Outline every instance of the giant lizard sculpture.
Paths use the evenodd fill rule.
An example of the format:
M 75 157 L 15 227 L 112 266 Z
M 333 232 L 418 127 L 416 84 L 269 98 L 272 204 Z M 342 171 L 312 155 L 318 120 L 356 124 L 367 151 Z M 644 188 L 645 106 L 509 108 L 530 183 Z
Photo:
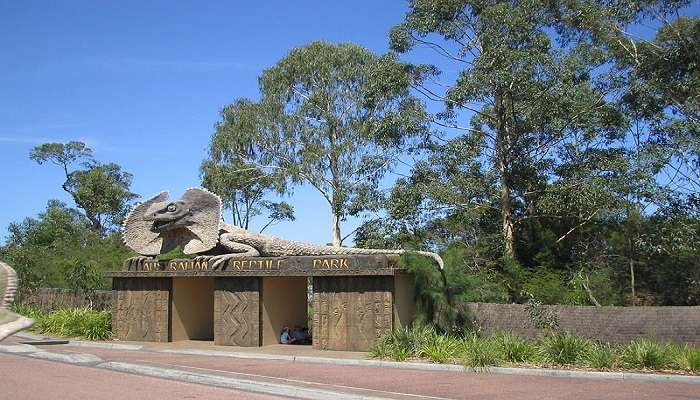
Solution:
M 158 255 L 174 249 L 179 245 L 185 254 L 200 254 L 197 259 L 207 259 L 211 268 L 216 269 L 222 267 L 229 259 L 244 257 L 270 257 L 293 256 L 399 254 L 412 253 L 434 258 L 441 271 L 444 263 L 438 254 L 431 252 L 407 250 L 374 249 L 322 246 L 280 239 L 275 237 L 254 232 L 224 223 L 221 219 L 221 199 L 216 195 L 202 188 L 191 188 L 178 200 L 170 200 L 167 192 L 162 192 L 154 197 L 136 206 L 126 218 L 123 228 L 123 237 L 125 244 L 141 255 L 128 260 L 130 268 Z

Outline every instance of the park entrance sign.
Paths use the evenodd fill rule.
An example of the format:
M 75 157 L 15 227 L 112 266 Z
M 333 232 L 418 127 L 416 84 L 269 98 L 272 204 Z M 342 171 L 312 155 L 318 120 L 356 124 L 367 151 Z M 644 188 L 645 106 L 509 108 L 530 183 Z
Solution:
M 413 278 L 398 266 L 396 256 L 404 251 L 319 246 L 274 238 L 221 223 L 221 202 L 217 196 L 203 189 L 189 189 L 180 200 L 169 200 L 167 193 L 162 193 L 135 207 L 126 219 L 123 234 L 125 243 L 141 255 L 125 261 L 121 271 L 107 273 L 113 280 L 113 288 L 118 292 L 113 319 L 114 334 L 121 340 L 151 341 L 210 340 L 219 345 L 258 346 L 278 343 L 282 327 L 312 327 L 313 347 L 321 349 L 365 351 L 373 345 L 378 338 L 411 322 L 414 316 Z M 180 246 L 184 253 L 198 255 L 192 259 L 158 260 L 154 257 Z M 440 267 L 443 261 L 434 253 L 416 252 L 435 259 Z M 309 297 L 308 288 L 314 292 Z
M 218 345 L 258 346 L 278 343 L 279 335 L 283 327 L 308 326 L 311 319 L 313 347 L 321 349 L 365 351 L 379 338 L 394 329 L 410 323 L 414 313 L 412 277 L 396 266 L 394 257 L 379 255 L 364 256 L 358 255 L 347 257 L 325 256 L 254 257 L 229 260 L 215 269 L 206 261 L 188 260 L 146 261 L 130 269 L 128 262 L 122 271 L 106 273 L 113 278 L 113 288 L 118 292 L 113 322 L 114 335 L 121 340 L 152 341 L 162 342 L 177 340 L 212 340 Z M 311 308 L 308 301 L 309 277 L 313 292 Z

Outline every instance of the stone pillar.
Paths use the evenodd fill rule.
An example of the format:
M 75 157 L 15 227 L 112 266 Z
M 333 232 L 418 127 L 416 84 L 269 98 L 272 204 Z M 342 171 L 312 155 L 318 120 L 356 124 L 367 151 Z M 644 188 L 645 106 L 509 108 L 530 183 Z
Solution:
M 117 293 L 116 304 L 113 317 L 113 333 L 118 340 L 161 342 L 168 342 L 170 338 L 169 326 L 170 316 L 170 304 L 171 278 L 159 277 L 155 278 L 113 278 L 113 288 Z
M 260 302 L 261 277 L 215 277 L 214 306 L 214 342 L 218 345 L 227 345 L 252 347 L 261 345 Z
M 313 278 L 314 304 L 313 331 L 313 347 L 319 349 L 358 351 L 367 351 L 379 338 L 392 331 L 393 323 L 393 276 L 318 276 Z

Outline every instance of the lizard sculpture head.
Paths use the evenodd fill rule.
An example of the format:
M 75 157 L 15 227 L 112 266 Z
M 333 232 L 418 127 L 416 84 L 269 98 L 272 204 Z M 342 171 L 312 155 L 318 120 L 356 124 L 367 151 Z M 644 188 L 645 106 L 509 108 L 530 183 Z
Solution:
M 191 188 L 178 200 L 170 200 L 168 192 L 163 192 L 138 205 L 130 212 L 125 221 L 122 231 L 123 239 L 126 245 L 138 253 L 144 255 L 156 255 L 167 252 L 180 246 L 185 254 L 201 253 L 211 249 L 217 245 L 221 215 L 221 201 L 218 196 L 204 189 L 196 188 Z

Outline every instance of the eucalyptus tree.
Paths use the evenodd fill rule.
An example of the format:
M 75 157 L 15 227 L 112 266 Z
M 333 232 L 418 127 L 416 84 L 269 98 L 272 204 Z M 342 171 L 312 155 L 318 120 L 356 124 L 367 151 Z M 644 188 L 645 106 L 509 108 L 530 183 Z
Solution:
M 598 47 L 566 40 L 555 30 L 559 21 L 549 1 L 529 0 L 515 2 L 415 0 L 410 2 L 405 20 L 390 32 L 391 49 L 404 53 L 420 46 L 432 49 L 459 69 L 453 82 L 441 82 L 437 69 L 421 68 L 421 79 L 414 81 L 415 88 L 429 98 L 445 105 L 435 122 L 451 133 L 435 149 L 435 162 L 418 164 L 413 180 L 423 185 L 429 199 L 448 211 L 474 213 L 495 209 L 499 216 L 503 255 L 515 260 L 518 241 L 518 224 L 548 214 L 538 208 L 538 199 L 552 189 L 548 184 L 554 170 L 571 145 L 590 142 L 601 135 L 619 128 L 619 115 L 606 99 L 608 88 L 596 79 L 595 70 L 607 61 Z M 578 214 L 570 215 L 576 226 L 594 217 Z M 432 175 L 441 177 L 446 183 L 435 184 L 420 178 Z M 582 193 L 581 183 L 560 188 Z
M 121 170 L 121 166 L 114 163 L 100 163 L 92 158 L 92 150 L 83 143 L 76 141 L 65 143 L 47 143 L 34 147 L 29 157 L 40 165 L 49 162 L 60 167 L 66 177 L 62 186 L 63 190 L 71 196 L 77 207 L 81 209 L 91 224 L 91 229 L 103 237 L 116 228 L 129 209 L 129 203 L 137 197 L 130 189 L 132 175 Z
M 219 132 L 222 154 L 226 160 L 237 160 L 241 172 L 262 172 L 266 175 L 284 177 L 288 191 L 295 185 L 306 183 L 315 189 L 330 206 L 332 221 L 332 244 L 339 247 L 345 238 L 341 233 L 341 222 L 349 215 L 356 215 L 368 209 L 376 198 L 379 182 L 405 150 L 410 150 L 414 144 L 413 139 L 427 133 L 427 114 L 421 101 L 410 93 L 410 80 L 405 67 L 391 55 L 377 55 L 362 47 L 350 43 L 334 44 L 318 41 L 303 47 L 293 49 L 274 66 L 265 70 L 259 79 L 261 99 L 256 103 L 240 101 L 237 107 L 246 114 L 241 126 Z M 245 136 L 246 145 L 240 146 L 240 135 Z
M 265 198 L 272 193 L 283 194 L 286 189 L 284 177 L 278 174 L 268 174 L 245 160 L 254 156 L 255 141 L 258 136 L 258 124 L 260 115 L 257 114 L 257 106 L 248 99 L 238 99 L 233 103 L 224 107 L 221 112 L 221 120 L 215 124 L 215 131 L 209 147 L 209 158 L 203 161 L 200 169 L 203 186 L 220 196 L 226 209 L 231 211 L 232 223 L 247 230 L 253 218 L 263 214 L 267 214 L 267 222 L 261 227 L 261 232 L 271 225 L 281 221 L 291 221 L 295 219 L 293 207 L 285 201 L 274 202 Z

